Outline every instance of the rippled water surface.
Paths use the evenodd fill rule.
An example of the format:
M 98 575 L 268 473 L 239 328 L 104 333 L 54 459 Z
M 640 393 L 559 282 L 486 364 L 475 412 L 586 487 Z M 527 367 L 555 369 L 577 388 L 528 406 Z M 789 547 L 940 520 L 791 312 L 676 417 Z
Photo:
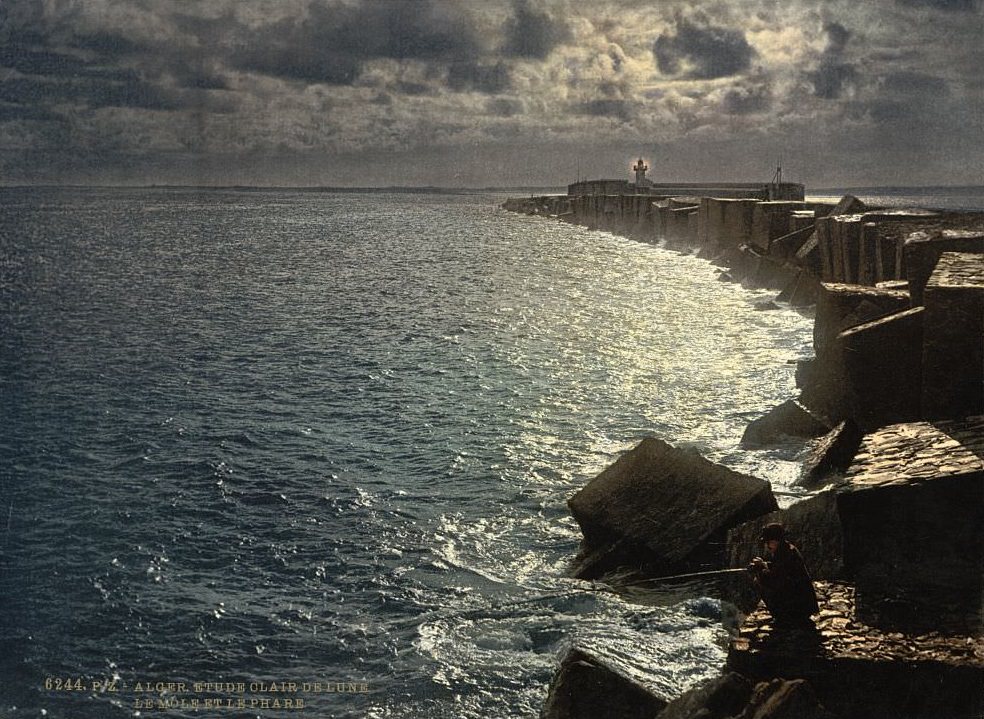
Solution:
M 0 192 L 0 532 L 1 715 L 112 719 L 137 714 L 137 682 L 358 682 L 367 693 L 303 693 L 305 712 L 255 709 L 243 715 L 270 717 L 537 717 L 559 652 L 572 641 L 589 646 L 659 688 L 675 692 L 718 670 L 724 655 L 718 603 L 698 595 L 656 595 L 644 606 L 607 594 L 574 591 L 581 585 L 563 576 L 580 539 L 565 500 L 620 453 L 648 434 L 696 447 L 714 459 L 787 488 L 797 472 L 788 450 L 748 453 L 736 447 L 746 421 L 794 392 L 791 359 L 807 354 L 811 320 L 787 309 L 760 311 L 754 306 L 771 295 L 718 281 L 716 269 L 703 260 L 602 233 L 497 210 L 500 197 L 153 190 L 7 190 Z M 45 677 L 115 678 L 120 692 L 46 692 Z M 140 716 L 214 716 L 177 707 Z M 163 699 L 205 698 L 174 690 Z

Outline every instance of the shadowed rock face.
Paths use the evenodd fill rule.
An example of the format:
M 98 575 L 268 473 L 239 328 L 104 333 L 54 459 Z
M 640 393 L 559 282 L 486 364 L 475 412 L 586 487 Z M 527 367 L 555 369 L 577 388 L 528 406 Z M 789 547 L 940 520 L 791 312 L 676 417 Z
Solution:
M 800 486 L 811 487 L 818 485 L 833 474 L 847 469 L 854 457 L 862 439 L 862 434 L 856 423 L 851 420 L 844 420 L 812 447 L 804 462 L 802 474 L 797 482 Z
M 655 695 L 648 689 L 582 649 L 572 648 L 563 659 L 551 682 L 546 703 L 541 713 L 541 719 L 651 719 L 666 706 L 667 700 Z
M 646 575 L 661 576 L 721 567 L 724 557 L 723 547 L 728 529 L 778 508 L 768 482 L 735 472 L 707 460 L 693 452 L 680 450 L 658 439 L 648 438 L 595 478 L 569 501 L 569 506 L 584 535 L 582 550 L 575 568 L 575 577 L 594 578 L 620 567 L 629 567 Z
M 984 677 L 984 640 L 979 637 L 949 636 L 938 631 L 922 632 L 909 630 L 889 631 L 867 624 L 857 611 L 855 587 L 842 583 L 815 582 L 821 605 L 814 631 L 803 630 L 784 633 L 776 630 L 767 611 L 763 607 L 750 615 L 729 648 L 727 667 L 755 681 L 768 681 L 778 677 L 807 677 L 823 705 L 844 719 L 968 719 L 981 716 L 984 698 L 980 691 Z
M 859 612 L 866 620 L 886 625 L 939 625 L 945 620 L 979 632 L 983 616 L 980 571 L 984 557 L 984 430 L 984 416 L 950 422 L 893 424 L 865 437 L 846 476 L 847 488 L 836 497 L 843 531 L 845 567 L 857 583 Z
M 923 385 L 922 390 L 922 417 L 931 419 L 964 417 L 984 412 L 984 254 L 946 252 L 941 255 L 924 291 L 926 314 L 922 350 Z
M 727 719 L 738 715 L 744 710 L 752 695 L 752 685 L 748 679 L 736 673 L 730 672 L 718 677 L 713 678 L 686 692 L 669 703 L 665 709 L 658 715 L 658 719 L 692 719 L 697 716 L 703 719 Z

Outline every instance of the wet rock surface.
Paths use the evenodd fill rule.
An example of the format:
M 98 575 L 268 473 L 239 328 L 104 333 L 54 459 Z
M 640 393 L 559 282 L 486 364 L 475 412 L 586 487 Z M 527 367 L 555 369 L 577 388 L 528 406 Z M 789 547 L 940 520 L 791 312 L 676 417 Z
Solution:
M 574 647 L 564 656 L 550 684 L 547 700 L 541 713 L 541 719 L 651 719 L 667 705 L 667 701 L 586 650 Z
M 801 403 L 795 400 L 788 400 L 771 410 L 765 415 L 751 422 L 747 427 L 741 439 L 741 446 L 759 446 L 778 441 L 784 436 L 812 438 L 826 434 L 831 428 L 822 417 L 817 416 Z
M 574 575 L 586 579 L 595 578 L 623 566 L 632 566 L 645 575 L 656 576 L 718 568 L 724 562 L 722 548 L 728 529 L 778 508 L 769 483 L 710 462 L 693 451 L 681 450 L 655 438 L 647 438 L 590 482 L 567 502 L 585 537 Z

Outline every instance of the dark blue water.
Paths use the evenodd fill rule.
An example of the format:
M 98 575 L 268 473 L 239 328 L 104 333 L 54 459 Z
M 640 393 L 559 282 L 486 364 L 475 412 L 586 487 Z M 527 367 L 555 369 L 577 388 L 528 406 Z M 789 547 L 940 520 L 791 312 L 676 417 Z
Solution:
M 736 447 L 746 421 L 794 392 L 790 359 L 807 354 L 812 320 L 789 310 L 755 311 L 754 304 L 771 295 L 720 282 L 713 267 L 699 259 L 582 228 L 501 212 L 494 196 L 48 189 L 0 192 L 0 716 L 70 718 L 143 716 L 536 717 L 559 653 L 572 641 L 589 646 L 660 689 L 678 691 L 717 671 L 724 657 L 717 602 L 698 596 L 654 595 L 640 605 L 603 593 L 580 592 L 564 573 L 580 539 L 565 500 L 623 450 L 650 434 L 696 447 L 715 459 L 788 488 L 797 471 L 789 449 L 747 454 Z M 205 700 L 302 699 L 305 709 L 192 710 Z M 244 682 L 246 690 L 194 691 L 195 682 Z M 273 694 L 249 683 L 296 682 L 298 691 Z M 360 692 L 327 692 L 337 682 L 353 682 Z M 57 690 L 58 681 L 78 678 L 81 689 Z M 142 708 L 147 699 L 171 703 L 167 710 Z M 117 692 L 92 686 L 115 677 Z

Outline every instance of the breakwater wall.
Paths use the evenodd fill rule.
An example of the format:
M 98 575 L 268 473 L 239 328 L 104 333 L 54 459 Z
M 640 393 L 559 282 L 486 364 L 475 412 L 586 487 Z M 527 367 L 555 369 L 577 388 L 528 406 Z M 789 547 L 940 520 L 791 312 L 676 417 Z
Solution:
M 586 579 L 631 575 L 644 579 L 718 568 L 742 568 L 760 549 L 756 538 L 763 523 L 781 520 L 802 550 L 822 601 L 814 630 L 790 634 L 777 628 L 743 577 L 732 575 L 713 589 L 746 614 L 730 641 L 727 666 L 720 678 L 675 698 L 633 679 L 581 646 L 563 656 L 542 715 L 553 719 L 586 716 L 578 707 L 590 707 L 591 717 L 837 717 L 978 718 L 984 715 L 984 382 L 984 214 L 871 208 L 849 195 L 836 204 L 729 197 L 592 194 L 513 199 L 504 209 L 547 217 L 699 254 L 721 266 L 724 277 L 778 290 L 777 300 L 815 308 L 814 354 L 797 365 L 798 394 L 750 424 L 741 442 L 750 452 L 793 436 L 810 444 L 800 482 L 817 493 L 780 510 L 766 481 L 738 474 L 654 438 L 647 439 L 591 481 L 568 502 L 585 538 L 572 573 Z

